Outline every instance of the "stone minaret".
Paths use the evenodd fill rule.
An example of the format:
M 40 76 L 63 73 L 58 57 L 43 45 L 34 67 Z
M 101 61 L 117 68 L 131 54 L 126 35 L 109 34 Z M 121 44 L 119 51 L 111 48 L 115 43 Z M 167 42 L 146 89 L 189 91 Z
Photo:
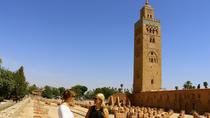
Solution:
M 148 0 L 146 0 L 146 2 L 142 9 L 141 8 L 140 19 L 135 23 L 134 50 L 134 80 L 133 87 L 134 93 L 145 91 L 160 90 L 161 88 L 161 83 L 162 79 L 161 74 L 161 38 L 160 21 L 155 19 L 154 13 L 154 9 L 149 4 Z

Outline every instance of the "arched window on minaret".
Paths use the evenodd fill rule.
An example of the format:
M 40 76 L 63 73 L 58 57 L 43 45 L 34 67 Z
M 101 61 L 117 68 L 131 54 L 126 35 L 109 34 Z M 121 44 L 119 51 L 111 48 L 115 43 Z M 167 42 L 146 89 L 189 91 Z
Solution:
M 148 57 L 149 62 L 152 63 L 158 63 L 158 60 L 157 55 L 154 51 L 150 51 L 152 52 L 149 52 Z
M 154 83 L 154 79 L 152 79 L 151 82 L 152 86 Z
M 150 38 L 150 43 L 155 43 L 155 38 L 153 37 Z

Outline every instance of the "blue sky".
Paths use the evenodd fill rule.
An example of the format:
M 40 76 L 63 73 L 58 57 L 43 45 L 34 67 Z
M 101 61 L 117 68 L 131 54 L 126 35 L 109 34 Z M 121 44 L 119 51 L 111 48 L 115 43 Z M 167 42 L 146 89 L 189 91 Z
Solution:
M 59 87 L 59 86 L 70 87 L 77 84 L 85 85 L 91 89 L 96 87 L 111 86 L 118 87 L 122 82 L 126 88 L 131 88 L 133 83 L 133 53 L 134 33 L 133 29 L 134 24 L 139 18 L 139 12 L 146 0 L 17 0 L 2 0 L 0 3 L 0 56 L 3 60 L 3 66 L 11 70 L 15 71 L 22 65 L 24 66 L 26 78 L 28 82 L 36 84 L 40 86 L 49 85 Z M 196 85 L 205 81 L 210 82 L 210 45 L 209 47 L 210 40 L 209 36 L 210 30 L 210 13 L 209 0 L 150 0 L 150 4 L 154 7 L 156 18 L 161 20 L 162 40 L 162 75 L 163 83 L 162 87 L 168 89 L 173 89 L 177 85 L 181 87 L 185 81 L 189 80 Z

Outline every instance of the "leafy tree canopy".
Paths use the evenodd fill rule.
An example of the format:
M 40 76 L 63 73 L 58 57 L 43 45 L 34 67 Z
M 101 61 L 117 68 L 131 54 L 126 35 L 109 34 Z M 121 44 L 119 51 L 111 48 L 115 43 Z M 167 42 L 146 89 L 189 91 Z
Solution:
M 203 82 L 204 87 L 207 88 L 208 88 L 208 82 L 204 81 L 206 82 Z
M 42 97 L 49 98 L 49 99 L 53 98 L 53 94 L 52 87 L 48 86 L 46 86 L 45 85 L 44 90 L 42 93 Z
M 87 99 L 91 99 L 98 93 L 103 93 L 106 99 L 110 96 L 113 95 L 113 94 L 118 92 L 119 91 L 115 88 L 116 89 L 109 87 L 101 87 L 103 88 L 98 88 L 91 90 L 93 91 L 89 91 L 85 94 L 85 98 Z
M 76 85 L 71 88 L 76 94 L 76 97 L 79 98 L 83 96 L 84 94 L 88 89 L 86 86 L 80 85 Z

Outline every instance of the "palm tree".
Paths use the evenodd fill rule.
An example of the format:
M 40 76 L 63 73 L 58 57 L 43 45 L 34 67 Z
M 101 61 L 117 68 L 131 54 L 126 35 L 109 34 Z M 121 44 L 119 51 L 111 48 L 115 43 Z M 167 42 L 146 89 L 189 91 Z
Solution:
M 208 88 L 208 84 L 205 80 L 205 82 L 203 82 L 204 87 L 207 88 Z
M 175 86 L 175 89 L 178 90 L 178 86 Z
M 200 89 L 200 84 L 198 84 L 197 89 Z
M 123 93 L 123 84 L 120 84 L 120 87 L 122 88 L 120 88 Z
M 186 81 L 184 85 L 183 84 L 184 89 L 189 89 L 193 88 L 192 83 L 191 81 Z

